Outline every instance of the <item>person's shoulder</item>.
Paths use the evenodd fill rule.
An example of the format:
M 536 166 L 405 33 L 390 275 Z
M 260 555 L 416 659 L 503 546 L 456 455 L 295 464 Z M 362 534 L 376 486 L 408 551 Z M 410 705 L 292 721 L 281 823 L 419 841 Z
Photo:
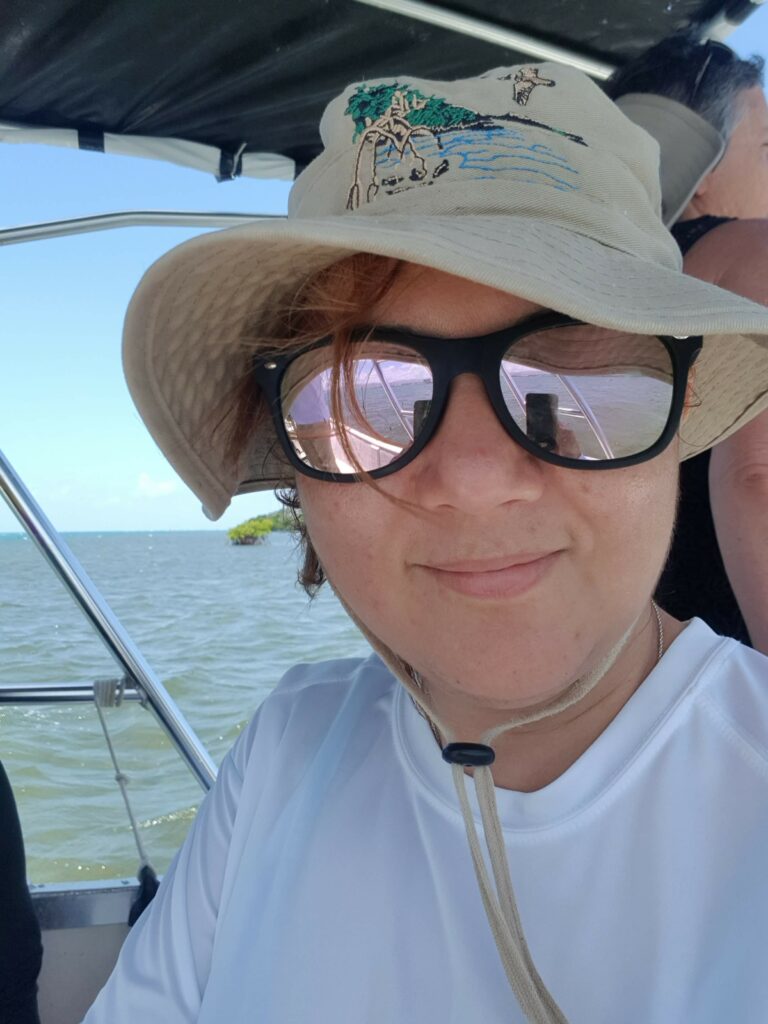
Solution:
M 715 226 L 696 241 L 689 251 L 691 255 L 695 254 L 699 255 L 709 252 L 728 252 L 732 249 L 739 251 L 745 245 L 753 245 L 759 248 L 768 245 L 768 218 L 756 218 L 754 219 L 732 219 Z
M 723 733 L 749 757 L 757 757 L 768 770 L 768 657 L 733 639 L 714 637 L 715 643 L 711 647 L 705 664 L 700 674 L 696 688 L 696 701 L 708 711 Z
M 299 663 L 291 667 L 283 676 L 267 699 L 270 702 L 322 701 L 342 699 L 348 690 L 357 685 L 364 685 L 372 689 L 392 686 L 394 678 L 377 654 L 372 654 L 367 657 L 356 657 L 333 659 L 320 662 Z
M 745 219 L 728 221 L 712 229 L 693 245 L 685 257 L 684 268 L 686 273 L 757 301 L 765 303 L 768 298 L 765 282 L 765 273 L 768 268 L 768 219 Z
M 349 705 L 355 705 L 355 717 L 365 717 L 365 709 L 396 689 L 396 680 L 378 656 L 372 653 L 368 658 L 343 658 L 314 663 L 301 663 L 290 668 L 263 702 L 239 738 L 232 753 L 242 770 L 254 749 L 275 751 L 280 746 L 293 745 L 295 740 L 306 751 L 319 742 Z

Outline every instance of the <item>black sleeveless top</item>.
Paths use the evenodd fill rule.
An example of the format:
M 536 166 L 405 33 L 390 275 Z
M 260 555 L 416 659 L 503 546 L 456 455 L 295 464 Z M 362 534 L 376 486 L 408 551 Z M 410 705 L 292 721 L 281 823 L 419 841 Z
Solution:
M 0 762 L 0 1021 L 4 1024 L 40 1024 L 37 1005 L 37 982 L 42 960 L 41 931 L 35 914 L 27 885 L 23 839 L 13 792 L 3 767 Z
M 728 579 L 718 545 L 710 505 L 708 476 L 710 455 L 709 451 L 681 462 L 680 472 L 680 497 L 675 531 L 669 557 L 657 586 L 655 597 L 658 604 L 676 618 L 686 620 L 694 616 L 700 617 L 718 634 L 734 637 L 746 644 L 750 644 L 749 635 Z M 707 232 L 732 218 L 706 216 L 678 223 L 671 230 L 684 255 Z

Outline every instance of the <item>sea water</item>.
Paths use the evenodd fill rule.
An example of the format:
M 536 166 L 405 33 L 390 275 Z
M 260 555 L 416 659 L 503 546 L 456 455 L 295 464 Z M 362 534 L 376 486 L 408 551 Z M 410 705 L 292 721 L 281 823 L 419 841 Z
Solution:
M 295 582 L 299 556 L 293 535 L 274 532 L 261 544 L 243 548 L 229 544 L 224 532 L 197 532 L 72 534 L 64 538 L 218 764 L 256 709 L 291 664 L 342 656 L 365 655 L 370 650 L 331 593 L 322 591 L 312 603 Z M 96 711 L 92 703 L 12 706 L 0 704 L 0 756 L 14 788 L 24 831 L 30 881 L 44 882 L 126 877 L 136 874 L 138 854 Z M 20 535 L 0 535 L 0 687 L 29 683 L 89 683 L 98 678 L 117 678 L 121 673 L 83 615 L 30 540 Z M 148 857 L 159 873 L 165 870 L 193 820 L 203 792 L 149 711 L 132 701 L 104 712 L 122 772 L 129 776 L 129 795 Z

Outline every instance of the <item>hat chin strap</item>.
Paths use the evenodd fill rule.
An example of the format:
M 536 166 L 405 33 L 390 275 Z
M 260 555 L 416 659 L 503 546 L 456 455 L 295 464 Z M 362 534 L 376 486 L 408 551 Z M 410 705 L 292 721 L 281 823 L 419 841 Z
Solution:
M 558 698 L 534 711 L 522 712 L 503 724 L 488 730 L 480 737 L 480 743 L 458 742 L 453 732 L 426 706 L 424 689 L 415 670 L 374 635 L 350 608 L 339 591 L 334 588 L 337 597 L 370 644 L 410 694 L 417 708 L 447 742 L 443 748 L 443 758 L 451 764 L 453 778 L 463 816 L 474 867 L 485 910 L 508 981 L 527 1019 L 534 1024 L 567 1024 L 567 1019 L 546 987 L 534 963 L 525 938 L 513 890 L 504 840 L 498 814 L 491 766 L 495 756 L 490 744 L 504 732 L 557 714 L 580 701 L 589 694 L 615 663 L 628 641 L 637 623 L 633 624 L 592 672 L 574 681 Z M 466 767 L 474 767 L 474 781 L 493 878 L 492 882 L 486 865 L 466 787 Z

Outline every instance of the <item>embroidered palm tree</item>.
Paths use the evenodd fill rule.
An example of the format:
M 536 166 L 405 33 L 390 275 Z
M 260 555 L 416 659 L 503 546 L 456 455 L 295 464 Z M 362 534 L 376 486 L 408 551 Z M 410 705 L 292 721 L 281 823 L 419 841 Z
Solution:
M 422 181 L 427 175 L 427 164 L 417 151 L 412 141 L 415 135 L 425 135 L 436 139 L 435 132 L 423 125 L 412 125 L 407 116 L 417 110 L 423 110 L 427 105 L 427 98 L 414 95 L 408 97 L 403 90 L 396 90 L 393 94 L 389 105 L 384 113 L 374 121 L 369 118 L 365 118 L 365 128 L 362 134 L 355 159 L 354 180 L 348 194 L 347 209 L 356 209 L 360 206 L 361 183 L 361 167 L 364 154 L 367 148 L 371 154 L 370 179 L 366 194 L 366 201 L 370 202 L 380 190 L 376 167 L 377 159 L 377 147 L 382 143 L 390 143 L 400 159 L 404 159 L 409 150 L 417 165 L 412 168 L 410 176 L 412 181 Z
M 434 140 L 439 151 L 443 149 L 442 137 L 445 133 L 486 129 L 502 131 L 505 124 L 555 133 L 581 145 L 587 144 L 580 136 L 507 110 L 501 113 L 482 113 L 452 104 L 443 98 L 425 95 L 413 87 L 397 82 L 387 84 L 359 85 L 349 97 L 345 114 L 351 117 L 355 126 L 353 142 L 359 142 L 354 161 L 354 178 L 347 197 L 347 209 L 356 210 L 361 204 L 365 157 L 370 157 L 370 177 L 365 197 L 368 203 L 376 196 L 382 183 L 385 187 L 403 181 L 402 177 L 385 178 L 380 184 L 377 172 L 377 159 L 380 145 L 389 145 L 401 162 L 409 155 L 414 163 L 408 177 L 413 184 L 424 183 L 428 176 L 427 162 L 419 153 L 414 142 L 415 136 L 426 136 Z M 524 67 L 499 79 L 513 81 L 513 99 L 518 106 L 526 105 L 533 89 L 539 86 L 552 87 L 556 83 L 539 75 L 538 67 Z M 433 180 L 449 171 L 449 160 L 443 159 L 432 171 Z

